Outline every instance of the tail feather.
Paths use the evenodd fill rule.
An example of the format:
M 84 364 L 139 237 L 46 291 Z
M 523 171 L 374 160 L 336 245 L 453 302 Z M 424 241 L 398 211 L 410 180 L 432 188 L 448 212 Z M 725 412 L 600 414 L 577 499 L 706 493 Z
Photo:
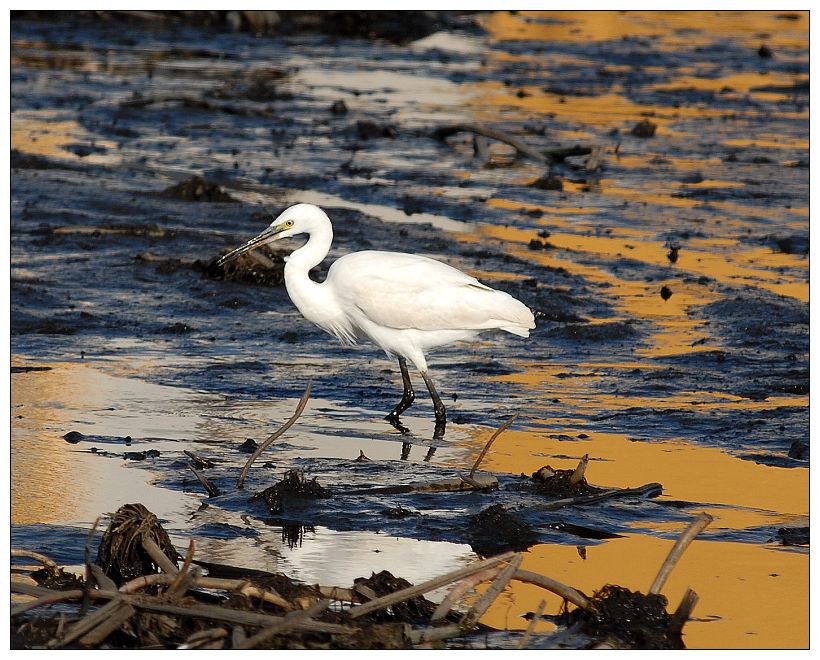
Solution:
M 498 328 L 519 336 L 525 337 L 529 337 L 529 330 L 535 328 L 535 322 L 533 313 L 527 306 L 517 299 L 510 295 L 504 292 L 496 292 L 502 294 L 503 298 L 499 302 L 498 308 L 494 311 L 498 319 Z
M 525 338 L 529 337 L 530 333 L 529 329 L 524 327 L 516 326 L 501 326 L 500 329 L 516 335 Z

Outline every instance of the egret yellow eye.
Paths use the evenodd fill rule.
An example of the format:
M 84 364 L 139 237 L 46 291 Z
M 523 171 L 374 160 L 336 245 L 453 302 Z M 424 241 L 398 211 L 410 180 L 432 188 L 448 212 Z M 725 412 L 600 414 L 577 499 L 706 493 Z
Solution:
M 291 227 L 294 225 L 294 221 L 292 220 L 286 220 L 284 224 L 285 227 Z

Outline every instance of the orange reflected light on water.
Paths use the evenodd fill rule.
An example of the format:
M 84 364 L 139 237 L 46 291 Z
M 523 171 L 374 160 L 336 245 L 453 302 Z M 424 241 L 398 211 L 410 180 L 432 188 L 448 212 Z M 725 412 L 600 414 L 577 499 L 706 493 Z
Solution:
M 690 649 L 763 648 L 807 648 L 809 640 L 809 609 L 804 606 L 809 597 L 808 562 L 805 555 L 748 544 L 696 540 L 687 550 L 661 591 L 669 600 L 668 610 L 673 611 L 689 586 L 696 591 L 700 599 L 684 629 L 684 642 Z M 629 535 L 586 548 L 586 559 L 582 559 L 574 546 L 545 544 L 533 546 L 525 553 L 522 568 L 546 575 L 589 594 L 611 583 L 645 593 L 673 544 L 672 540 L 639 535 Z M 504 629 L 525 629 L 529 623 L 520 616 L 534 610 L 543 598 L 547 601 L 546 614 L 559 614 L 562 599 L 534 586 L 513 582 L 481 621 L 485 624 Z M 551 623 L 540 623 L 537 632 L 548 632 L 555 629 Z
M 572 468 L 583 453 L 591 456 L 587 477 L 594 485 L 629 488 L 656 481 L 664 486 L 663 499 L 710 503 L 692 511 L 705 510 L 715 517 L 711 529 L 742 529 L 768 525 L 807 525 L 809 499 L 808 470 L 771 467 L 735 458 L 715 448 L 697 446 L 684 441 L 637 442 L 622 434 L 588 432 L 588 439 L 561 440 L 540 432 L 509 430 L 499 437 L 485 460 L 485 470 L 526 475 L 547 464 L 560 469 Z M 801 648 L 808 644 L 808 555 L 759 545 L 729 542 L 695 541 L 678 564 L 664 590 L 673 610 L 687 587 L 695 588 L 701 599 L 685 631 L 685 642 L 689 648 Z M 589 594 L 610 582 L 645 592 L 673 542 L 637 533 L 586 548 L 586 560 L 582 560 L 573 546 L 544 544 L 531 547 L 524 556 L 524 567 L 571 585 Z M 560 600 L 534 587 L 513 582 L 482 621 L 491 626 L 524 629 L 527 624 L 519 615 L 534 609 L 543 597 L 548 601 L 547 613 L 558 614 Z M 632 525 L 678 536 L 685 523 L 652 524 L 642 521 Z M 488 441 L 491 428 L 477 434 L 472 444 L 476 453 Z M 555 429 L 565 436 L 580 430 L 562 427 Z M 544 623 L 539 630 L 546 631 L 552 627 Z
M 802 279 L 804 273 L 808 274 L 808 257 L 777 252 L 767 248 L 741 249 L 741 244 L 735 239 L 709 238 L 692 240 L 681 250 L 678 261 L 670 272 L 670 279 L 678 281 L 681 271 L 704 276 L 729 284 L 747 284 L 771 290 L 782 295 L 788 295 L 805 302 L 809 294 L 808 278 Z M 582 267 L 571 261 L 576 253 L 589 253 L 606 257 L 626 257 L 655 265 L 666 265 L 668 248 L 665 243 L 652 239 L 653 233 L 646 231 L 641 241 L 639 232 L 633 231 L 624 239 L 622 230 L 613 227 L 611 234 L 603 235 L 588 227 L 588 234 L 574 234 L 552 233 L 547 240 L 556 250 L 533 251 L 524 248 L 534 236 L 533 232 L 513 227 L 482 225 L 479 230 L 482 234 L 504 241 L 511 253 L 520 258 L 535 261 L 547 266 L 564 268 L 570 272 L 612 284 L 612 294 L 620 295 L 622 302 L 630 297 L 620 292 L 633 290 L 637 287 L 645 292 L 649 287 L 648 283 L 623 280 L 599 268 Z M 698 295 L 702 305 L 717 297 L 704 286 L 700 286 Z M 798 278 L 779 271 L 782 267 L 799 269 Z M 683 282 L 677 282 L 676 288 L 687 287 Z M 651 288 L 659 290 L 660 286 L 656 281 Z
M 145 469 L 130 469 L 123 460 L 96 456 L 89 452 L 90 443 L 70 445 L 62 437 L 67 431 L 78 430 L 86 434 L 92 433 L 126 435 L 126 430 L 133 432 L 137 415 L 127 411 L 115 411 L 110 404 L 127 405 L 131 396 L 141 398 L 138 389 L 155 387 L 133 379 L 114 379 L 84 365 L 72 363 L 52 363 L 49 371 L 11 374 L 11 524 L 57 523 L 89 521 L 128 502 L 139 501 L 161 516 L 194 507 L 196 500 L 193 496 L 151 486 L 152 474 Z M 139 415 L 139 424 L 151 424 L 150 415 Z M 118 383 L 130 389 L 118 391 Z
M 501 11 L 488 14 L 484 25 L 497 41 L 526 40 L 587 43 L 592 41 L 620 40 L 626 37 L 652 37 L 659 49 L 691 48 L 713 44 L 716 35 L 737 40 L 756 50 L 764 42 L 772 48 L 804 48 L 808 39 L 808 11 L 789 12 L 790 19 L 781 18 L 784 12 L 779 11 L 584 11 L 520 12 L 513 14 Z
M 734 458 L 715 448 L 697 446 L 684 441 L 635 442 L 622 434 L 590 432 L 588 439 L 561 440 L 540 432 L 509 430 L 499 437 L 485 460 L 486 470 L 526 475 L 547 464 L 560 469 L 572 468 L 583 453 L 591 456 L 586 478 L 598 486 L 629 488 L 655 480 L 664 486 L 663 499 L 711 503 L 697 509 L 709 512 L 715 518 L 711 529 L 741 529 L 768 526 L 808 524 L 808 469 L 788 469 L 767 466 Z M 687 551 L 664 589 L 673 609 L 689 585 L 701 596 L 692 621 L 685 627 L 685 643 L 691 648 L 804 647 L 808 639 L 808 618 L 804 605 L 808 597 L 808 556 L 756 545 L 713 541 L 696 541 Z M 534 546 L 524 555 L 524 567 L 571 585 L 589 594 L 610 582 L 645 592 L 673 541 L 635 534 L 587 547 L 584 561 L 573 546 L 545 544 Z M 482 621 L 491 626 L 524 629 L 528 623 L 518 615 L 531 610 L 546 596 L 549 614 L 558 614 L 559 599 L 533 587 L 514 582 Z M 678 536 L 684 523 L 657 524 L 641 522 L 632 525 Z M 472 446 L 475 452 L 486 443 L 492 429 L 477 432 Z M 564 437 L 581 429 L 556 428 Z M 544 623 L 539 630 L 546 631 L 553 626 Z M 743 603 L 755 603 L 748 607 L 737 607 Z M 777 631 L 773 638 L 767 631 Z
M 607 487 L 632 488 L 650 482 L 663 483 L 665 498 L 756 509 L 766 513 L 760 516 L 769 521 L 769 511 L 786 516 L 804 516 L 809 514 L 808 469 L 772 467 L 733 457 L 714 447 L 704 447 L 680 440 L 634 441 L 624 434 L 592 432 L 582 427 L 555 427 L 556 434 L 568 436 L 584 431 L 589 437 L 585 439 L 566 440 L 553 437 L 544 432 L 509 430 L 499 436 L 481 466 L 490 471 L 515 474 L 530 474 L 546 464 L 563 469 L 573 468 L 583 454 L 589 454 L 591 459 L 586 476 L 591 483 Z M 469 444 L 477 455 L 492 433 L 491 429 L 475 430 L 474 441 Z M 572 459 L 549 458 L 570 455 Z
M 11 148 L 30 154 L 66 159 L 79 160 L 78 156 L 65 148 L 71 144 L 90 140 L 86 131 L 77 121 L 60 119 L 61 114 L 54 111 L 39 111 L 28 110 L 14 112 L 11 117 Z M 102 153 L 91 153 L 83 158 L 84 162 L 99 164 L 112 163 L 112 156 Z M 92 143 L 108 151 L 116 149 L 116 144 L 108 140 L 95 138 Z
M 686 240 L 673 267 L 655 227 L 600 232 L 594 225 L 601 208 L 588 207 L 581 184 L 567 182 L 563 195 L 550 196 L 548 207 L 495 198 L 487 206 L 520 211 L 540 210 L 549 216 L 543 223 L 550 231 L 547 250 L 527 249 L 537 232 L 513 227 L 483 227 L 466 241 L 499 240 L 510 255 L 553 268 L 560 268 L 602 286 L 616 305 L 616 317 L 652 320 L 652 335 L 636 353 L 634 363 L 521 364 L 522 372 L 498 377 L 544 393 L 540 409 L 556 437 L 545 431 L 509 430 L 499 437 L 485 461 L 487 470 L 516 474 L 529 473 L 548 463 L 558 468 L 571 468 L 585 452 L 592 458 L 587 474 L 592 484 L 631 488 L 653 480 L 664 484 L 664 498 L 707 503 L 702 508 L 716 517 L 711 529 L 740 530 L 764 526 L 808 524 L 808 469 L 771 467 L 735 458 L 714 447 L 704 447 L 680 440 L 634 441 L 622 434 L 590 432 L 584 421 L 591 413 L 635 406 L 704 411 L 732 408 L 750 411 L 808 405 L 808 396 L 780 396 L 757 402 L 720 392 L 695 391 L 656 397 L 608 396 L 599 392 L 601 378 L 619 370 L 661 368 L 648 358 L 719 348 L 692 318 L 693 310 L 719 298 L 711 283 L 683 282 L 682 274 L 701 275 L 724 284 L 760 287 L 807 302 L 809 258 L 720 238 Z M 734 542 L 696 541 L 688 550 L 664 589 L 673 610 L 689 585 L 701 596 L 694 617 L 684 630 L 689 648 L 805 648 L 808 644 L 808 553 Z M 652 37 L 654 48 L 671 52 L 734 39 L 754 52 L 763 42 L 775 51 L 807 48 L 808 12 L 583 12 L 495 12 L 485 23 L 495 41 L 588 42 Z M 688 120 L 722 116 L 725 112 L 696 103 L 678 108 L 643 105 L 631 102 L 616 78 L 604 94 L 562 95 L 524 84 L 525 94 L 492 82 L 476 86 L 474 121 L 497 121 L 499 108 L 525 118 L 550 115 L 574 125 L 573 134 L 629 127 L 642 116 L 651 116 L 665 137 L 687 139 Z M 524 554 L 524 566 L 591 593 L 608 582 L 646 591 L 673 541 L 636 533 L 587 548 L 586 562 L 572 546 L 537 545 Z M 787 87 L 805 82 L 805 74 L 747 72 L 722 77 L 705 49 L 703 60 L 681 68 L 654 88 L 658 90 L 690 89 L 749 95 L 758 100 L 782 100 L 790 95 Z M 695 184 L 681 182 L 680 172 L 703 171 L 721 165 L 719 158 L 688 159 L 660 154 L 657 165 L 670 171 L 671 183 L 651 191 L 630 188 L 616 179 L 600 178 L 594 191 L 613 198 L 691 212 L 705 203 L 673 194 L 690 189 L 740 189 L 747 184 L 706 178 Z M 715 200 L 700 223 L 727 237 L 748 229 L 748 219 L 765 219 L 781 229 L 806 230 L 807 208 L 760 208 L 731 200 Z M 491 626 L 523 629 L 528 623 L 518 615 L 534 609 L 546 593 L 534 587 L 514 583 L 483 620 Z M 628 281 L 610 272 L 609 264 L 622 257 L 669 269 L 668 280 Z M 723 146 L 772 148 L 781 151 L 808 148 L 807 140 L 761 134 L 748 138 L 724 138 Z M 654 165 L 651 154 L 607 153 L 622 168 L 640 170 Z M 632 528 L 677 535 L 684 523 L 639 523 Z M 549 55 L 551 66 L 602 66 L 571 55 Z M 544 54 L 492 54 L 493 58 L 534 63 Z M 469 445 L 477 456 L 493 430 L 477 431 Z M 777 112 L 785 118 L 807 118 L 807 108 Z M 552 398 L 561 398 L 561 418 L 550 415 Z M 672 298 L 662 303 L 658 294 L 664 283 L 672 289 Z M 561 603 L 547 595 L 548 613 L 556 614 Z M 633 71 L 633 66 L 604 66 L 613 73 Z M 751 108 L 733 116 L 754 118 L 760 112 Z M 554 134 L 555 141 L 568 140 L 564 134 Z

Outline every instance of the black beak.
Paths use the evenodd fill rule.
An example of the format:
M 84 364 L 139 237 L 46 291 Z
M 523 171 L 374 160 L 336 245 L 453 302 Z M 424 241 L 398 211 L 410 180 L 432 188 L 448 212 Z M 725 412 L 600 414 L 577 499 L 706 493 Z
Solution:
M 217 266 L 221 266 L 233 259 L 249 251 L 279 239 L 276 236 L 287 228 L 281 225 L 280 226 L 269 228 L 264 231 L 241 246 L 231 251 L 220 258 L 216 263 Z

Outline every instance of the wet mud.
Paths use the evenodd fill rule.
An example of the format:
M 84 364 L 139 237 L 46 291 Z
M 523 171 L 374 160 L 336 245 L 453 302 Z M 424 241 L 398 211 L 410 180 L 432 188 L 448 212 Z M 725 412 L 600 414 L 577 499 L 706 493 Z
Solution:
M 630 544 L 653 553 L 702 509 L 717 517 L 702 541 L 726 555 L 756 551 L 757 594 L 800 604 L 808 557 L 809 382 L 808 15 L 802 14 L 423 13 L 398 26 L 390 14 L 259 17 L 240 13 L 178 14 L 14 14 L 11 33 L 11 287 L 13 543 L 52 551 L 59 562 L 80 563 L 86 530 L 96 516 L 138 499 L 109 486 L 119 480 L 158 498 L 147 507 L 164 519 L 178 548 L 190 537 L 208 540 L 205 557 L 261 570 L 289 563 L 308 582 L 369 575 L 370 559 L 353 551 L 390 538 L 419 541 L 450 568 L 469 555 L 528 548 L 533 563 L 577 547 L 595 560 Z M 283 288 L 284 251 L 263 249 L 220 268 L 215 260 L 263 229 L 280 210 L 298 200 L 320 204 L 335 223 L 330 255 L 311 275 L 321 281 L 335 257 L 362 248 L 407 251 L 441 259 L 522 300 L 535 311 L 537 326 L 529 340 L 498 335 L 431 355 L 431 372 L 450 415 L 445 438 L 433 441 L 433 407 L 422 397 L 402 416 L 411 433 L 402 435 L 382 419 L 402 394 L 397 366 L 372 347 L 343 348 L 299 316 Z M 746 616 L 747 602 L 725 603 L 707 589 L 683 638 L 687 646 L 807 645 L 808 621 L 764 632 L 769 615 Z M 514 413 L 517 421 L 491 449 L 479 472 L 497 479 L 497 488 L 487 491 L 345 495 L 354 491 L 458 478 L 467 472 L 493 430 Z M 314 395 L 304 416 L 252 468 L 243 491 L 234 488 L 247 438 L 259 444 L 289 416 L 310 379 Z M 416 583 L 433 569 L 424 554 L 378 546 L 391 573 Z M 544 466 L 567 478 L 583 454 L 591 455 L 581 492 L 550 490 L 530 476 Z M 332 494 L 319 499 L 285 496 L 276 484 L 298 472 Z M 46 470 L 84 503 L 76 508 L 50 501 L 39 475 Z M 598 490 L 636 489 L 622 497 L 545 510 L 560 498 L 594 496 Z M 484 622 L 497 629 L 527 626 L 521 617 L 498 613 Z M 185 454 L 220 492 L 209 498 Z M 533 595 L 516 592 L 516 611 L 534 610 Z M 589 594 L 609 582 L 639 588 L 615 574 L 587 587 Z M 345 555 L 335 566 L 321 556 Z

